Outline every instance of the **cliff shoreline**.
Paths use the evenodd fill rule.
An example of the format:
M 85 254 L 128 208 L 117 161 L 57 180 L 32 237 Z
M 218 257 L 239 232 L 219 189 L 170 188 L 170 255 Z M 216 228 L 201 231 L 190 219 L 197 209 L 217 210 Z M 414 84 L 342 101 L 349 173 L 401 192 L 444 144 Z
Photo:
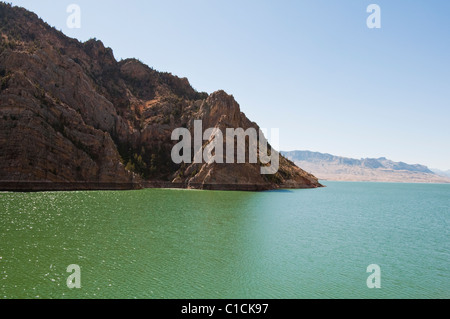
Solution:
M 266 184 L 206 184 L 194 183 L 190 184 L 180 183 L 175 183 L 164 181 L 148 181 L 141 183 L 121 183 L 77 182 L 14 182 L 0 181 L 0 192 L 48 192 L 71 191 L 123 191 L 147 189 L 189 189 L 200 190 L 223 191 L 247 191 L 251 192 L 258 191 L 267 191 L 281 189 L 304 189 L 312 187 L 296 187 L 294 188 L 281 186 L 277 188 L 270 187 Z M 324 187 L 321 185 L 318 187 Z

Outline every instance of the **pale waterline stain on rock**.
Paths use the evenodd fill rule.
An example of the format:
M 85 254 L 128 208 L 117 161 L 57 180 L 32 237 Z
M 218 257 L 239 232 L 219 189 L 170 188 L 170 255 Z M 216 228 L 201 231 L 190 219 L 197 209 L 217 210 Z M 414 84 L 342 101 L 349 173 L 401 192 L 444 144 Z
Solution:
M 222 90 L 209 94 L 195 91 L 187 79 L 156 71 L 133 58 L 117 62 L 110 48 L 105 48 L 102 42 L 94 40 L 81 43 L 50 27 L 33 13 L 0 2 L 0 20 L 2 43 L 0 49 L 0 182 L 0 189 L 12 190 L 130 189 L 148 187 L 176 187 L 206 189 L 247 190 L 267 190 L 281 188 L 313 188 L 322 186 L 314 176 L 298 168 L 291 162 L 281 156 L 279 173 L 266 176 L 260 174 L 260 164 L 203 164 L 175 165 L 171 159 L 171 150 L 175 142 L 170 139 L 174 128 L 185 127 L 193 131 L 193 120 L 202 119 L 204 127 L 258 129 L 258 125 L 247 118 L 234 98 Z

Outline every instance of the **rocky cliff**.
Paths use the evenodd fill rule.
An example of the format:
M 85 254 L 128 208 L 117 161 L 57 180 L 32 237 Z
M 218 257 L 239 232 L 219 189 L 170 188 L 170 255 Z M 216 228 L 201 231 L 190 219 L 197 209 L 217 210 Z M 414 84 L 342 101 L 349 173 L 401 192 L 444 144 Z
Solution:
M 321 186 L 315 178 L 281 156 L 279 173 L 272 175 L 260 175 L 261 164 L 175 164 L 170 157 L 175 142 L 170 139 L 174 128 L 184 127 L 192 131 L 194 120 L 202 120 L 205 127 L 259 129 L 256 124 L 248 120 L 233 97 L 222 91 L 210 94 L 194 91 L 187 79 L 153 70 L 136 59 L 116 61 L 112 50 L 95 39 L 83 43 L 65 36 L 25 9 L 11 6 L 0 2 L 0 32 L 1 36 L 0 57 L 0 189 L 9 190 L 76 189 L 125 189 L 145 187 L 188 187 L 195 188 L 260 190 L 281 188 L 311 188 Z

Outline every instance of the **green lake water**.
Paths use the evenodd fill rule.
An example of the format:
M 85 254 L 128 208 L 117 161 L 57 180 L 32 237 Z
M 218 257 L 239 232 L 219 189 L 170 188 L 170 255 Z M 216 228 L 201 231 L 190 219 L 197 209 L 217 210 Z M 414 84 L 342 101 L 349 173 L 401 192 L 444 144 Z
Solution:
M 450 298 L 450 242 L 449 231 L 450 209 L 450 185 L 326 182 L 328 187 L 321 189 L 265 192 L 229 192 L 149 189 L 140 191 L 100 192 L 0 193 L 0 299 L 23 298 L 242 298 Z M 66 282 L 68 275 L 66 269 L 71 263 L 81 266 L 81 289 L 68 289 Z M 371 263 L 381 267 L 381 289 L 368 289 L 366 282 L 369 274 L 365 271 Z

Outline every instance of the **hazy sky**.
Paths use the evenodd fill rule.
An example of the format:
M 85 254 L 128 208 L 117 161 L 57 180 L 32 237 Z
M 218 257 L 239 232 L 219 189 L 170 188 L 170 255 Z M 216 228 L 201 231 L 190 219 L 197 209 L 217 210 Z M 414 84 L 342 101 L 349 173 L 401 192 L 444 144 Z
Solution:
M 450 0 L 370 0 L 297 0 L 287 1 L 239 0 L 163 0 L 153 1 L 131 0 L 123 1 L 89 0 L 56 1 L 50 0 L 16 0 L 11 2 L 36 12 L 40 17 L 66 34 L 84 41 L 95 36 L 112 48 L 117 59 L 135 57 L 157 70 L 170 72 L 189 79 L 195 89 L 210 93 L 221 88 L 234 96 L 247 116 L 264 128 L 280 128 L 280 144 L 282 150 L 310 150 L 351 157 L 387 157 L 393 160 L 424 164 L 433 168 L 450 169 Z M 81 29 L 69 29 L 66 24 L 68 4 L 77 3 L 81 9 Z M 374 3 L 381 7 L 381 29 L 368 29 L 366 22 L 368 17 L 367 6 Z

